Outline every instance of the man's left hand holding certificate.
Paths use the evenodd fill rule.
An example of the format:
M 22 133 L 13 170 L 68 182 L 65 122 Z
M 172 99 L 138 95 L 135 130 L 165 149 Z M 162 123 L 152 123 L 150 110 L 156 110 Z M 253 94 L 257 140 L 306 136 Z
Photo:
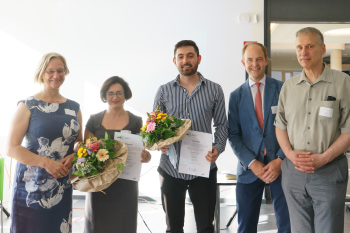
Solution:
M 140 177 L 141 169 L 141 153 L 143 149 L 143 144 L 140 136 L 132 134 L 115 132 L 115 134 L 114 138 L 117 140 L 122 142 L 126 144 L 128 148 L 128 155 L 126 163 L 126 165 L 119 178 L 136 181 L 139 181 Z

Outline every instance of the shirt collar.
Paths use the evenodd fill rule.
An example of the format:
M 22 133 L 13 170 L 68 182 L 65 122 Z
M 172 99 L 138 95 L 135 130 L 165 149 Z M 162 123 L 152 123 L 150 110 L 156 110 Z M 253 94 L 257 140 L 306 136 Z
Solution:
M 198 73 L 197 71 L 197 75 L 198 74 L 200 79 L 200 83 L 206 84 L 206 80 L 199 71 Z M 179 74 L 174 81 L 173 79 L 173 85 L 178 85 L 180 86 L 179 80 L 180 76 Z
M 334 83 L 334 78 L 331 72 L 331 70 L 326 63 L 322 63 L 324 64 L 324 69 L 322 73 L 319 77 L 314 84 L 323 81 L 333 83 Z M 296 84 L 299 84 L 304 81 L 310 83 L 310 80 L 306 77 L 304 69 L 303 70 L 301 74 L 298 78 Z
M 264 85 L 265 85 L 266 79 L 266 75 L 264 75 L 264 76 L 259 82 L 263 84 Z M 249 86 L 251 87 L 257 83 L 255 82 L 249 78 Z

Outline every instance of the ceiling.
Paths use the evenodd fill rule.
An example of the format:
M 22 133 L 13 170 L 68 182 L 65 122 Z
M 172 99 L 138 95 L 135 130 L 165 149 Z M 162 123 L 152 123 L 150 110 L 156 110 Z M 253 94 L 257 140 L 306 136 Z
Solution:
M 271 56 L 272 70 L 301 69 L 301 68 L 297 61 L 295 51 L 295 33 L 300 29 L 306 27 L 314 27 L 320 30 L 323 34 L 328 30 L 344 28 L 350 28 L 350 24 L 306 24 L 300 23 L 296 24 L 276 23 L 271 29 Z M 324 56 L 324 61 L 329 64 L 330 58 L 330 53 L 332 49 L 336 49 L 342 46 L 346 48 L 342 52 L 342 58 L 343 64 L 350 64 L 350 36 L 330 36 L 324 35 L 324 39 L 326 46 L 326 53 Z M 350 67 L 346 65 L 342 67 Z

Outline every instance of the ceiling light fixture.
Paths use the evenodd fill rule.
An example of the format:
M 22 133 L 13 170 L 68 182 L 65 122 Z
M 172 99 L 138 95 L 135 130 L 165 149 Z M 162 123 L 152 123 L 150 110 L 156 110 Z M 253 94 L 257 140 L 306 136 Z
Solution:
M 271 23 L 270 26 L 270 30 L 272 34 L 279 25 L 278 23 Z
M 340 28 L 342 29 L 337 29 L 326 31 L 324 34 L 328 36 L 350 36 L 350 28 Z

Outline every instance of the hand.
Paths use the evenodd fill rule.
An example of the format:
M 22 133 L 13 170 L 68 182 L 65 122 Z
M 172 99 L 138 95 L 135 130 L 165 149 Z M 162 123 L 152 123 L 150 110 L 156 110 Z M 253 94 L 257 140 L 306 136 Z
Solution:
M 169 146 L 169 145 L 166 146 L 161 148 L 160 150 L 161 150 L 163 154 L 166 154 L 168 150 Z
M 144 163 L 148 163 L 151 159 L 151 155 L 147 150 L 143 149 L 141 153 L 141 162 Z
M 311 161 L 312 160 L 308 159 L 309 155 L 312 153 L 304 151 L 290 150 L 287 154 L 286 152 L 286 156 L 295 166 L 297 162 L 298 163 L 306 163 Z M 299 155 L 305 155 L 304 159 L 300 159 Z
M 69 171 L 73 166 L 73 162 L 74 156 L 75 153 L 72 153 L 72 154 L 67 156 L 60 161 Z
M 310 152 L 290 150 L 286 155 L 289 160 L 294 164 L 296 169 L 303 172 L 309 173 L 313 173 L 315 168 L 314 169 L 313 163 L 313 159 Z
M 257 160 L 256 160 L 253 162 L 252 163 L 249 168 L 250 168 L 255 175 L 260 179 L 265 182 L 267 182 L 264 178 L 263 180 L 264 173 L 265 175 L 265 169 L 264 171 L 265 164 Z
M 308 162 L 298 162 L 296 165 L 296 169 L 303 172 L 308 173 L 314 173 L 314 171 L 320 167 L 321 167 L 327 163 L 327 161 L 324 157 L 323 154 L 312 154 L 306 155 L 302 154 L 298 156 L 301 159 L 308 159 Z
M 267 183 L 271 183 L 275 181 L 279 176 L 281 173 L 281 166 L 282 160 L 279 158 L 278 158 L 271 161 L 263 168 L 264 172 L 264 174 L 262 177 L 262 179 L 266 181 Z
M 210 163 L 214 163 L 217 159 L 219 155 L 219 153 L 215 146 L 212 146 L 212 152 L 210 151 L 208 151 L 208 154 L 206 156 L 206 160 L 210 162 Z
M 69 174 L 69 170 L 63 163 L 56 161 L 55 161 L 51 159 L 47 159 L 47 161 L 45 167 L 46 171 L 56 178 L 61 178 L 66 176 Z

